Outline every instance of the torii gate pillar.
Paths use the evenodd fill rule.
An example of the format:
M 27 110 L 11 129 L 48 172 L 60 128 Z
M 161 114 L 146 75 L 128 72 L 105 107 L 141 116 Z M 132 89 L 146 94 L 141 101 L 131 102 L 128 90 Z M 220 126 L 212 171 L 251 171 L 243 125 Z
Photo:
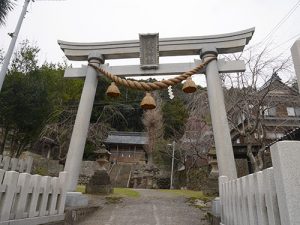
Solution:
M 300 93 L 300 39 L 299 39 L 297 40 L 296 40 L 291 49 L 291 52 L 293 60 L 295 71 L 297 79 L 298 86 L 298 90 Z
M 92 67 L 88 67 L 80 101 L 72 134 L 66 161 L 65 167 L 65 171 L 68 171 L 68 182 L 66 183 L 68 191 L 75 191 L 80 171 L 82 158 L 83 158 L 84 149 L 88 132 L 92 110 L 97 87 L 98 81 L 98 75 L 96 71 Z M 97 66 L 104 63 L 104 57 L 98 52 L 96 51 L 89 54 L 88 59 L 89 63 L 91 63 Z
M 206 70 L 207 90 L 211 117 L 214 136 L 214 140 L 216 148 L 218 165 L 219 169 L 219 176 L 226 176 L 230 179 L 237 178 L 237 174 L 233 151 L 230 134 L 226 111 L 225 107 L 224 98 L 219 72 L 217 61 L 212 61 L 207 65 Z M 207 57 L 215 57 L 219 54 L 215 48 L 203 48 L 201 51 L 201 58 L 204 59 Z

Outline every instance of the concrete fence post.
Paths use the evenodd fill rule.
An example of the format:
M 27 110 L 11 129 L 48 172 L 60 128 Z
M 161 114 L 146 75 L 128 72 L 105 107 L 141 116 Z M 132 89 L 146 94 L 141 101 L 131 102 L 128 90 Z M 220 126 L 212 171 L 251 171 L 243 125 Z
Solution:
M 14 171 L 18 171 L 18 164 L 19 160 L 16 158 L 12 158 L 10 163 L 11 165 L 10 166 L 10 170 Z M 18 172 L 23 172 L 21 171 L 20 171 Z
M 49 222 L 60 221 L 64 220 L 64 210 L 66 194 L 66 186 L 65 184 L 67 176 L 67 172 L 61 172 L 59 177 L 54 177 L 35 175 L 31 175 L 27 173 L 19 173 L 15 171 L 7 171 L 0 169 L 0 224 L 3 225 L 9 224 L 13 225 L 22 224 L 31 225 L 44 224 Z
M 2 169 L 6 171 L 9 169 L 11 158 L 8 156 L 3 157 L 3 158 L 2 162 L 3 160 L 3 165 Z
M 17 185 L 19 174 L 18 172 L 12 171 L 7 171 L 4 176 L 1 186 L 3 190 L 5 186 L 6 191 L 1 200 L 0 211 L 0 222 L 9 220 L 11 212 L 11 209 L 13 205 L 13 201 L 15 194 L 17 190 Z
M 41 188 L 41 181 L 42 177 L 43 176 L 35 174 L 37 175 L 32 175 L 30 182 L 30 186 L 32 189 L 32 197 L 31 201 L 29 205 L 29 209 L 28 212 L 29 212 L 28 217 L 30 218 L 35 217 L 39 215 L 39 208 L 37 211 L 38 200 L 40 195 L 43 191 Z
M 68 174 L 66 171 L 63 171 L 59 173 L 59 184 L 61 191 L 58 201 L 58 205 L 57 209 L 59 214 L 63 214 L 64 212 L 66 197 L 67 188 L 65 184 L 67 182 Z
M 30 173 L 31 173 L 31 170 L 33 162 L 33 158 L 32 157 L 28 157 L 26 160 L 26 170 L 23 172 Z
M 300 225 L 300 149 L 300 141 L 281 141 L 271 146 L 271 153 L 273 166 L 262 171 L 239 178 L 235 180 L 230 180 L 224 176 L 219 176 L 219 182 L 221 210 L 221 225 Z
M 31 173 L 31 169 L 33 162 L 33 158 L 31 157 L 29 157 L 25 159 L 12 158 L 8 156 L 4 156 L 0 155 L 0 169 L 2 169 L 6 171 L 14 171 L 22 173 L 25 172 L 30 174 Z
M 225 205 L 224 207 L 225 203 L 224 201 L 225 195 L 225 186 L 223 184 L 227 182 L 228 182 L 228 177 L 226 176 L 220 176 L 219 179 L 219 188 L 220 200 L 221 216 L 221 220 L 224 224 L 225 216 Z
M 41 199 L 40 207 L 39 216 L 44 216 L 48 214 L 47 205 L 49 197 L 49 196 L 51 193 L 51 177 L 47 176 L 43 176 L 41 180 L 41 187 L 43 190 L 42 196 Z

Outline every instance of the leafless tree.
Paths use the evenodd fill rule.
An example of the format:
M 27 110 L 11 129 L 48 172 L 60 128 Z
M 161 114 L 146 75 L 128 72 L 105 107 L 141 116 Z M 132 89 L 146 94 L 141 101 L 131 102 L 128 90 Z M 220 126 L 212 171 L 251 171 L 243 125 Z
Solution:
M 59 151 L 57 156 L 59 160 L 64 161 L 66 158 L 69 145 L 74 124 L 77 111 L 72 109 L 65 109 L 53 114 L 49 121 L 40 134 L 41 140 L 44 136 L 53 140 L 57 143 Z M 116 107 L 109 105 L 103 107 L 103 109 L 101 113 L 97 119 L 95 123 L 90 124 L 88 134 L 87 140 L 94 144 L 94 145 L 97 150 L 101 145 L 107 136 L 109 131 L 112 130 L 109 122 L 113 120 L 126 120 L 122 114 Z M 61 119 L 56 119 L 59 117 Z M 57 122 L 50 122 L 55 121 Z
M 0 65 L 1 65 L 4 59 L 4 53 L 3 49 L 0 49 Z
M 205 89 L 200 89 L 196 93 L 188 95 L 186 100 L 187 104 L 187 108 L 189 112 L 189 116 L 187 122 L 185 126 L 185 130 L 183 135 L 174 135 L 181 138 L 176 142 L 174 159 L 179 169 L 184 169 L 185 174 L 186 184 L 190 184 L 190 173 L 192 169 L 199 168 L 203 166 L 207 166 L 208 160 L 208 156 L 207 154 L 213 144 L 213 139 L 211 123 L 209 114 L 208 101 L 207 93 Z M 172 159 L 172 148 L 166 148 L 160 150 L 161 153 L 166 155 Z M 176 131 L 173 133 L 176 134 Z
M 53 140 L 57 145 L 58 149 L 58 155 L 56 156 L 59 160 L 64 161 L 66 157 L 72 132 L 73 127 L 76 115 L 76 110 L 72 109 L 61 109 L 63 110 L 58 110 L 51 115 L 48 121 L 43 129 L 40 134 L 40 140 L 44 140 L 45 138 Z
M 118 108 L 112 105 L 105 105 L 101 113 L 98 117 L 95 123 L 90 124 L 87 140 L 88 140 L 95 145 L 96 150 L 99 150 L 103 142 L 107 137 L 110 130 L 111 131 L 112 129 L 110 123 L 110 122 L 115 120 L 120 121 L 125 121 L 127 124 L 127 120 L 119 110 Z
M 189 183 L 189 176 L 191 169 L 204 165 L 207 165 L 207 161 L 208 159 L 207 154 L 213 144 L 213 139 L 211 123 L 209 113 L 208 99 L 206 90 L 202 89 L 193 94 L 189 96 L 189 100 L 187 106 L 189 113 L 189 117 L 186 124 L 184 134 L 180 141 L 179 146 L 181 156 L 181 160 L 185 168 L 187 183 Z
M 272 94 L 277 87 L 273 82 L 278 78 L 277 73 L 290 76 L 291 72 L 290 70 L 291 62 L 290 58 L 281 56 L 273 56 L 267 47 L 262 50 L 249 49 L 249 50 L 237 55 L 225 56 L 227 58 L 231 60 L 244 60 L 246 64 L 246 72 L 231 74 L 223 74 L 223 81 L 225 88 L 225 99 L 228 117 L 232 135 L 240 137 L 247 148 L 247 154 L 255 171 L 262 170 L 264 165 L 263 158 L 263 154 L 265 150 L 266 142 L 266 127 L 264 122 L 266 113 L 271 109 L 278 105 L 278 100 Z M 255 150 L 255 142 L 259 147 L 257 155 L 254 154 Z M 285 77 L 287 83 L 290 79 L 290 77 Z
M 143 122 L 148 138 L 148 143 L 146 146 L 146 151 L 148 155 L 148 162 L 149 164 L 153 164 L 153 152 L 155 148 L 155 145 L 159 139 L 163 137 L 163 118 L 161 108 L 161 103 L 162 101 L 159 95 L 155 92 L 154 93 L 154 97 L 156 101 L 156 108 L 152 110 L 148 110 L 144 111 L 142 122 Z

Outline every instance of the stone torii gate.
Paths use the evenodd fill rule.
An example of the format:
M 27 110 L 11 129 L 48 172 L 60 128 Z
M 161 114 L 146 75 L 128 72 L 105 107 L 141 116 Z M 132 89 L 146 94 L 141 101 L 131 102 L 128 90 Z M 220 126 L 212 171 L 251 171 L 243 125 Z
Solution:
M 177 38 L 169 38 L 159 39 L 157 34 L 150 34 L 140 35 L 140 40 L 92 43 L 78 43 L 62 41 L 57 41 L 69 60 L 82 61 L 86 60 L 91 64 L 101 67 L 109 72 L 119 76 L 139 76 L 174 75 L 181 74 L 193 68 L 201 63 L 201 60 L 197 60 L 193 63 L 185 63 L 159 64 L 159 56 L 174 56 L 199 55 L 202 60 L 224 54 L 241 52 L 251 39 L 255 29 L 253 28 L 242 31 L 218 35 Z M 241 72 L 245 71 L 245 65 L 243 61 L 226 61 L 223 59 L 218 59 L 210 62 L 200 73 L 206 74 L 208 96 L 218 163 L 219 169 L 219 176 L 223 175 L 232 178 L 236 178 L 237 176 L 230 134 L 224 102 L 224 97 L 219 73 L 226 73 Z M 82 66 L 82 68 L 67 68 L 63 77 L 70 78 L 85 78 L 84 84 L 68 152 L 65 168 L 69 175 L 69 179 L 67 185 L 68 191 L 74 191 L 76 188 L 86 141 L 91 114 L 99 76 L 95 69 L 89 66 Z M 125 59 L 127 58 L 140 58 L 141 65 L 115 66 L 109 66 L 104 63 L 105 59 Z

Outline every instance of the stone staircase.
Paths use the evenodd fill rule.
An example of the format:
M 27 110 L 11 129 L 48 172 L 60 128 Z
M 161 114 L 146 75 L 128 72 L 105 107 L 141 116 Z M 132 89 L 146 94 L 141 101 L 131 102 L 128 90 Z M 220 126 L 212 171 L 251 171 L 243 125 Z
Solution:
M 109 174 L 111 181 L 113 187 L 127 187 L 128 180 L 132 169 L 132 164 L 128 164 L 122 163 L 124 164 L 114 164 Z

